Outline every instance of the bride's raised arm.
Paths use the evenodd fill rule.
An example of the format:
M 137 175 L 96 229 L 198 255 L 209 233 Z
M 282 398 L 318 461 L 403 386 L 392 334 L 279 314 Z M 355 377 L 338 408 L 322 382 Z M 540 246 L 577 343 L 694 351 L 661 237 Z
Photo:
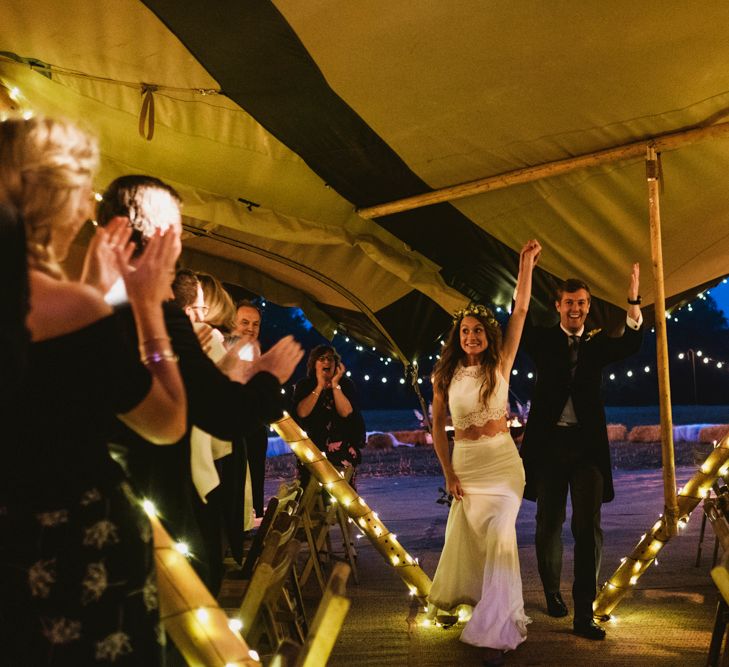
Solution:
M 517 352 L 529 306 L 532 288 L 532 278 L 533 270 L 537 263 L 542 249 L 541 245 L 535 238 L 525 244 L 521 251 L 516 293 L 514 306 L 506 328 L 502 352 L 501 367 L 502 374 L 508 379 Z

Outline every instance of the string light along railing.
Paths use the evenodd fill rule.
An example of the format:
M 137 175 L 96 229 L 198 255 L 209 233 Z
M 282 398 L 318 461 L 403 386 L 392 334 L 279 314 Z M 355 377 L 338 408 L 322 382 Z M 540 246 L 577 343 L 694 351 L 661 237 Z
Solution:
M 189 550 L 184 542 L 175 542 L 161 525 L 154 504 L 145 499 L 142 504 L 151 522 L 154 542 L 155 560 L 160 607 L 160 618 L 166 630 L 185 659 L 187 664 L 202 667 L 253 667 L 261 664 L 257 653 L 249 647 L 239 632 L 241 628 L 238 619 L 229 619 L 189 564 Z
M 631 590 L 641 576 L 656 559 L 658 554 L 670 539 L 663 516 L 661 514 L 655 523 L 641 538 L 630 554 L 622 559 L 618 568 L 602 587 L 594 603 L 594 616 L 608 618 L 627 592 Z M 691 513 L 703 499 L 707 497 L 714 482 L 729 473 L 729 433 L 726 433 L 695 474 L 677 493 L 679 516 L 678 526 L 680 530 L 687 524 Z
M 385 525 L 352 486 L 345 481 L 340 473 L 292 418 L 284 411 L 284 417 L 270 425 L 288 445 L 292 451 L 331 496 L 333 500 L 341 505 L 351 521 L 370 541 L 383 557 L 388 564 L 392 566 L 408 587 L 411 596 L 425 599 L 429 593 L 432 581 L 419 566 L 417 559 L 413 558 L 398 541 L 396 535 L 390 532 Z

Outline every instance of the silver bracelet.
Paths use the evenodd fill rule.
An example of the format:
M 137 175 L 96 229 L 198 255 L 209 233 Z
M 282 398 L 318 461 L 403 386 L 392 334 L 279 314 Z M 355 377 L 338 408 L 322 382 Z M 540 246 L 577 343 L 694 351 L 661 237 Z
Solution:
M 141 360 L 144 365 L 148 365 L 164 361 L 168 361 L 176 363 L 179 361 L 179 356 L 170 350 L 166 350 L 162 351 L 156 351 L 142 358 Z

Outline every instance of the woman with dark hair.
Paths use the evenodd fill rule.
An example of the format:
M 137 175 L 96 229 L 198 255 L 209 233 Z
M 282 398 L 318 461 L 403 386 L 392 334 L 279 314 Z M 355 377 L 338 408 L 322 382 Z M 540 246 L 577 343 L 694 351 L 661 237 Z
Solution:
M 503 664 L 503 651 L 516 648 L 525 638 L 528 619 L 524 613 L 515 526 L 524 488 L 524 472 L 520 457 L 508 429 L 508 380 L 517 351 L 529 304 L 533 269 L 541 251 L 539 243 L 532 239 L 521 250 L 515 303 L 503 340 L 500 327 L 490 310 L 482 305 L 472 305 L 456 313 L 453 325 L 433 374 L 433 430 L 434 446 L 445 476 L 447 490 L 453 497 L 445 535 L 445 542 L 429 596 L 431 614 L 440 609 L 458 614 L 459 618 L 466 618 L 472 606 L 472 616 L 461 634 L 461 641 L 484 648 L 485 665 Z M 448 407 L 455 427 L 453 454 L 451 458 L 445 428 Z
M 60 265 L 77 233 L 92 211 L 91 181 L 99 160 L 96 142 L 69 122 L 35 118 L 0 121 L 0 203 L 15 208 L 22 218 L 26 239 L 25 249 L 17 242 L 14 249 L 27 257 L 29 294 L 27 317 L 23 318 L 26 302 L 21 298 L 14 313 L 15 339 L 22 350 L 28 330 L 27 362 L 15 385 L 14 439 L 4 438 L 0 474 L 0 640 L 5 665 L 159 664 L 161 656 L 157 598 L 150 525 L 140 502 L 134 498 L 121 470 L 109 457 L 102 424 L 115 414 L 134 430 L 159 445 L 175 443 L 186 430 L 186 396 L 162 317 L 162 302 L 169 294 L 169 275 L 175 259 L 172 235 L 153 237 L 132 272 L 121 258 L 129 256 L 126 248 L 118 248 L 119 266 L 135 317 L 140 344 L 139 353 L 129 344 L 111 309 L 94 288 L 67 280 Z M 11 379 L 1 376 L 5 391 Z M 18 283 L 25 284 L 21 265 Z
M 358 409 L 354 384 L 345 374 L 346 369 L 335 349 L 328 345 L 318 345 L 310 352 L 307 363 L 307 377 L 296 383 L 293 396 L 294 414 L 296 420 L 333 465 L 341 467 L 357 466 L 361 459 L 361 452 L 366 436 L 364 421 Z M 303 465 L 298 465 L 303 484 L 309 480 L 309 474 Z

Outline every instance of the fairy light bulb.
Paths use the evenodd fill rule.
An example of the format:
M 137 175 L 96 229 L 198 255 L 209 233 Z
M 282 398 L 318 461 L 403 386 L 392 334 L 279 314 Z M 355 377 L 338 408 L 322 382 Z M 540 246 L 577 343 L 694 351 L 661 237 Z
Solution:
M 185 542 L 179 541 L 174 544 L 174 549 L 184 556 L 189 556 L 190 554 L 189 545 Z
M 149 517 L 153 517 L 157 515 L 157 510 L 155 505 L 151 500 L 146 499 L 142 501 L 142 506 L 145 512 Z

